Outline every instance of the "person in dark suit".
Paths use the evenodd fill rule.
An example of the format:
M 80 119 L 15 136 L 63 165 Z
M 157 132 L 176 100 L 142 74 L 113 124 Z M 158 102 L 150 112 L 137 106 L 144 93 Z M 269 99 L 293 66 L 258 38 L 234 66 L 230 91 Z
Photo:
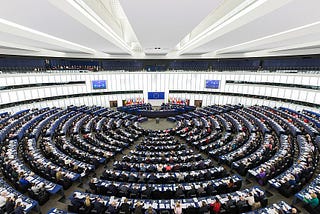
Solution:
M 148 179 L 149 183 L 155 183 L 157 178 L 156 177 L 153 172 L 152 174 L 151 172 L 151 174 Z
M 211 181 L 210 181 L 205 188 L 205 190 L 207 194 L 208 195 L 212 195 L 212 194 L 215 190 L 215 189 Z
M 8 197 L 6 201 L 5 208 L 7 213 L 12 213 L 14 211 L 15 205 L 15 198 L 11 197 Z
M 205 201 L 202 201 L 201 206 L 199 209 L 199 214 L 204 214 L 210 212 L 209 206 L 207 205 Z
M 232 199 L 231 195 L 228 195 L 228 199 L 225 205 L 228 210 L 231 206 L 235 205 L 235 201 Z
M 157 214 L 157 213 L 150 205 L 147 210 L 146 209 L 145 214 Z
M 138 201 L 135 206 L 134 210 L 134 214 L 143 214 L 143 203 L 142 205 L 140 201 Z
M 108 212 L 111 214 L 117 214 L 118 213 L 116 205 L 116 201 L 114 201 L 108 206 L 107 211 Z
M 130 190 L 130 194 L 135 194 L 133 195 L 139 196 L 140 195 L 139 186 L 138 185 L 134 185 Z
M 132 183 L 136 182 L 137 178 L 135 177 L 133 173 L 130 173 L 129 177 L 128 178 L 128 182 Z
M 123 196 L 128 197 L 129 191 L 129 187 L 126 185 L 121 185 L 119 188 L 119 192 L 121 192 L 125 195 L 122 195 L 122 198 Z
M 22 206 L 24 205 L 20 203 L 22 202 L 17 202 L 17 203 L 14 209 L 14 214 L 24 214 L 24 208 L 26 207 Z
M 102 199 L 100 198 L 96 198 L 94 202 L 93 203 L 93 207 L 97 212 L 99 214 L 104 213 L 104 212 L 106 209 L 106 207 Z
M 125 213 L 126 214 L 130 214 L 130 203 L 129 205 L 128 200 L 129 199 L 125 198 L 123 203 L 120 205 L 119 210 L 120 211 Z
M 184 189 L 182 185 L 179 185 L 176 190 L 175 195 L 176 198 L 182 197 L 183 196 L 184 198 Z
M 154 188 L 150 187 L 147 183 L 145 187 L 147 188 L 143 191 L 142 190 L 142 194 L 146 196 L 147 198 L 151 198 L 152 193 L 153 189 Z
M 71 203 L 74 207 L 79 208 L 83 205 L 83 201 L 82 200 L 78 198 L 76 194 L 73 194 L 73 196 L 70 201 L 71 201 Z
M 113 182 L 107 186 L 107 191 L 110 191 L 111 192 L 113 196 L 117 194 L 117 190 L 118 191 L 116 186 L 115 186 Z
M 193 197 L 197 194 L 197 190 L 196 190 L 194 185 L 191 185 L 191 189 L 188 191 L 187 195 L 189 198 Z
M 244 196 L 241 196 L 239 201 L 237 201 L 237 204 L 236 204 L 239 209 L 246 206 L 247 205 L 247 201 L 245 200 Z

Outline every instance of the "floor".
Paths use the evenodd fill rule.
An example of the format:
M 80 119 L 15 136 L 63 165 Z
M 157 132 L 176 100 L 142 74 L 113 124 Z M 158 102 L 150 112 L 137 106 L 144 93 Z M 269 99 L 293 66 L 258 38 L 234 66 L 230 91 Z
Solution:
M 52 208 L 58 208 L 67 211 L 67 206 L 69 202 L 68 197 L 72 195 L 75 190 L 84 191 L 88 188 L 88 182 L 91 178 L 96 176 L 98 179 L 106 167 L 112 167 L 113 161 L 111 161 L 104 166 L 100 166 L 95 172 L 90 174 L 87 178 L 84 178 L 81 182 L 77 182 L 72 185 L 69 189 L 60 194 L 51 197 L 49 201 L 44 205 L 40 207 L 40 213 L 46 213 Z M 157 130 L 171 128 L 175 126 L 175 123 L 166 120 L 161 118 L 158 124 L 155 119 L 150 119 L 147 121 L 142 123 L 141 126 L 145 129 Z M 286 198 L 280 194 L 274 189 L 267 185 L 262 187 L 265 191 L 270 204 L 278 202 L 282 200 L 288 203 L 289 205 L 293 203 L 294 197 Z M 249 188 L 253 186 L 259 186 L 257 182 L 252 178 L 247 177 L 243 177 L 242 189 Z M 134 148 L 136 144 L 140 142 L 141 138 L 131 146 L 123 151 L 123 154 L 118 154 L 114 160 L 120 160 L 123 155 L 128 154 L 130 150 Z M 301 201 L 300 203 L 294 205 L 297 209 L 299 213 L 309 213 L 303 209 Z M 228 166 L 223 166 L 232 174 L 237 174 L 236 172 L 231 170 Z M 209 158 L 204 154 L 202 154 L 204 158 Z M 32 213 L 38 213 L 37 211 Z M 180 139 L 181 143 L 183 141 Z M 219 163 L 215 162 L 217 165 Z

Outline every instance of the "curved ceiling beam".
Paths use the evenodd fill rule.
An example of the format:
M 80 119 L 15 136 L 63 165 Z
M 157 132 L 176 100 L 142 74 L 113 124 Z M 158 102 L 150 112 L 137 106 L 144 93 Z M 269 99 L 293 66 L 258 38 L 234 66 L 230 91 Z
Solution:
M 16 36 L 23 37 L 29 39 L 46 43 L 61 47 L 67 48 L 80 52 L 91 54 L 96 54 L 97 51 L 95 50 L 76 43 L 72 42 L 53 36 L 36 30 L 23 26 L 7 20 L 0 18 L 0 31 L 11 34 Z
M 292 0 L 253 0 L 237 1 L 235 0 L 223 5 L 215 11 L 214 11 L 190 33 L 186 37 L 180 41 L 172 51 L 167 54 L 168 57 L 175 57 L 194 49 L 206 43 L 224 35 L 253 21 L 260 17 L 265 15 L 272 11 L 285 5 Z M 234 9 L 226 13 L 224 13 L 228 8 L 233 1 L 234 5 Z M 226 14 L 218 18 L 214 16 L 215 13 L 224 14 Z
M 81 0 L 49 0 L 50 3 L 78 21 L 89 29 L 101 36 L 101 37 L 114 44 L 126 52 L 133 56 L 144 56 L 141 46 L 136 37 L 121 7 L 120 3 L 116 0 L 99 0 L 95 1 Z M 117 11 L 113 8 L 116 4 Z

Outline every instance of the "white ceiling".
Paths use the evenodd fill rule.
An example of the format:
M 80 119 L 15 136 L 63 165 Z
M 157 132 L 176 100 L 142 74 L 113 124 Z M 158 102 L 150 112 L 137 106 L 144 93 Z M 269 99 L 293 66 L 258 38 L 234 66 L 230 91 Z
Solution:
M 3 0 L 0 9 L 0 54 L 17 55 L 48 56 L 90 58 L 225 58 L 319 54 L 320 40 L 320 14 L 318 10 L 320 4 L 319 0 L 181 0 L 29 0 L 25 1 L 17 0 Z
M 162 49 L 169 50 L 173 48 L 180 40 L 197 26 L 211 11 L 215 9 L 221 4 L 222 0 L 202 0 L 198 1 L 192 0 L 133 0 L 119 0 L 138 38 L 146 53 L 150 51 L 149 49 L 154 49 L 158 47 Z

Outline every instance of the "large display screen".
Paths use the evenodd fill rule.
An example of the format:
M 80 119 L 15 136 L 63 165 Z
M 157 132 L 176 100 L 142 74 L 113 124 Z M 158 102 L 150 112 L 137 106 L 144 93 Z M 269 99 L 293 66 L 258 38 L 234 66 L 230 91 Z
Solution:
M 206 80 L 206 88 L 217 89 L 219 88 L 220 84 L 220 80 Z
M 148 99 L 164 99 L 165 97 L 165 92 L 148 92 Z
M 106 89 L 106 80 L 93 80 L 92 83 L 92 88 L 95 89 Z

